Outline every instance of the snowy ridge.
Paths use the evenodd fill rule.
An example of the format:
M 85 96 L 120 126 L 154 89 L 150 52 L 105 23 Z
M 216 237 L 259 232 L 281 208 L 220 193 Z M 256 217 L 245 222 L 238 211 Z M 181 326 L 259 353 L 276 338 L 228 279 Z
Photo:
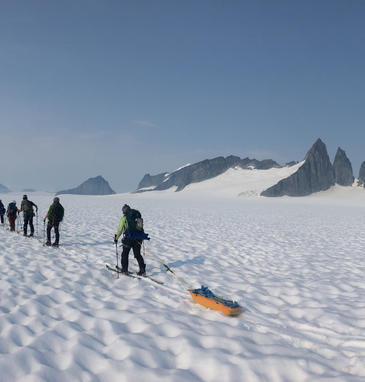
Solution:
M 61 227 L 61 249 L 44 248 L 37 240 L 25 238 L 0 228 L 0 358 L 1 382 L 58 381 L 238 381 L 362 381 L 365 377 L 365 287 L 364 279 L 365 215 L 365 194 L 363 189 L 338 189 L 305 198 L 270 199 L 244 196 L 215 200 L 188 193 L 169 193 L 125 194 L 98 197 L 60 196 L 65 209 L 65 219 Z M 111 241 L 118 224 L 121 207 L 125 202 L 141 210 L 151 241 L 147 245 L 146 263 L 148 272 L 165 283 L 167 287 L 125 277 L 117 278 L 105 269 L 105 262 L 115 262 L 115 247 Z M 218 295 L 236 300 L 244 307 L 243 315 L 230 318 L 195 304 L 179 281 L 161 267 L 156 258 L 162 259 L 194 288 L 205 284 Z M 43 216 L 53 195 L 33 194 L 32 199 L 38 204 Z M 356 193 L 356 205 L 343 205 L 339 202 L 352 192 Z M 130 255 L 130 271 L 137 270 L 135 259 Z M 19 199 L 19 195 L 11 194 L 8 199 Z M 42 238 L 42 223 L 39 234 Z
M 230 198 L 235 198 L 239 196 L 259 196 L 261 192 L 284 178 L 288 177 L 299 169 L 303 165 L 304 161 L 303 161 L 293 166 L 278 168 L 272 168 L 267 170 L 257 169 L 244 169 L 237 167 L 228 169 L 225 173 L 210 179 L 196 183 L 192 183 L 188 185 L 181 191 L 179 193 L 192 196 L 208 196 Z M 177 188 L 176 186 L 163 191 L 155 191 L 159 193 L 168 193 L 175 192 Z

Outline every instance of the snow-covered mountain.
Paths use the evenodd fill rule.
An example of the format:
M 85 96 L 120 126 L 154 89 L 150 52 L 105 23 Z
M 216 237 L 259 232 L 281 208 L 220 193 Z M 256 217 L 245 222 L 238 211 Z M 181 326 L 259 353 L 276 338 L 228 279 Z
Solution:
M 303 161 L 292 166 L 277 168 L 273 168 L 265 170 L 253 169 L 244 169 L 240 167 L 231 168 L 216 177 L 204 181 L 188 184 L 180 194 L 220 197 L 226 197 L 235 198 L 239 196 L 259 196 L 261 192 L 273 184 L 277 183 L 280 180 L 289 176 L 297 171 L 303 163 Z M 170 188 L 163 192 L 173 192 L 177 190 L 177 186 Z
M 1 184 L 0 185 L 0 193 L 6 193 L 10 192 L 9 188 Z
M 103 177 L 99 175 L 99 176 L 92 178 L 88 179 L 77 187 L 72 189 L 65 190 L 57 192 L 56 196 L 57 195 L 66 194 L 89 195 L 105 195 L 116 194 L 111 188 L 109 184 Z
M 207 194 L 228 193 L 238 195 L 246 194 L 255 195 L 259 194 L 266 197 L 289 196 L 304 196 L 327 190 L 336 184 L 343 186 L 353 186 L 354 178 L 351 163 L 344 150 L 339 147 L 332 166 L 326 146 L 321 139 L 317 139 L 302 161 L 298 163 L 293 161 L 282 167 L 272 160 L 259 161 L 247 158 L 243 159 L 236 156 L 220 157 L 183 166 L 171 173 L 165 172 L 153 176 L 146 174 L 139 184 L 136 192 L 167 191 L 203 191 Z M 358 185 L 363 186 L 365 182 L 365 161 L 360 170 Z
M 146 174 L 138 185 L 137 192 L 142 192 L 154 190 L 159 191 L 167 190 L 172 188 L 176 191 L 180 191 L 184 189 L 190 184 L 202 182 L 216 177 L 224 173 L 228 170 L 233 168 L 250 169 L 259 169 L 263 170 L 281 167 L 274 161 L 269 159 L 260 161 L 253 159 L 246 158 L 242 159 L 236 156 L 230 156 L 226 157 L 219 157 L 205 160 L 192 164 L 185 165 L 170 173 L 165 172 L 154 176 Z

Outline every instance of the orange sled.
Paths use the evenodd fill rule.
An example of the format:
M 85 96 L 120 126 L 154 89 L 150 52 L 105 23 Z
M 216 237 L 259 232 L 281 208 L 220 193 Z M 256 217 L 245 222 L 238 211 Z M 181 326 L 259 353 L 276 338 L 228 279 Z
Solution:
M 215 295 L 206 287 L 203 286 L 199 289 L 188 289 L 192 297 L 195 302 L 204 306 L 211 309 L 219 311 L 226 315 L 231 316 L 235 316 L 240 314 L 243 308 L 236 302 L 229 300 L 223 298 Z

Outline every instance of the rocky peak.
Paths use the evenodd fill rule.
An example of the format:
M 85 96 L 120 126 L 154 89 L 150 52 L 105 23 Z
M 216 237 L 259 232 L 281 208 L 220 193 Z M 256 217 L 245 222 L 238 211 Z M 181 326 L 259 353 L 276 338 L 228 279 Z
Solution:
M 155 175 L 150 175 L 149 173 L 145 174 L 141 181 L 139 183 L 137 189 L 140 190 L 146 189 L 157 186 L 164 181 L 169 174 L 166 172 Z
M 294 174 L 280 181 L 275 185 L 266 190 L 261 193 L 262 196 L 270 196 L 270 197 L 287 195 L 290 196 L 303 196 L 330 188 L 335 182 L 334 170 L 329 158 L 326 146 L 321 139 L 317 139 L 317 140 L 306 154 L 304 163 Z
M 365 187 L 365 161 L 364 161 L 361 166 L 360 168 L 358 184 L 360 186 Z
M 354 181 L 352 166 L 350 161 L 346 155 L 345 151 L 338 147 L 334 161 L 333 165 L 335 176 L 335 180 L 337 184 L 344 186 L 351 186 Z
M 108 182 L 101 176 L 96 177 L 88 179 L 77 187 L 72 189 L 60 191 L 55 195 L 64 194 L 68 194 L 91 195 L 103 195 L 116 194 L 111 188 Z

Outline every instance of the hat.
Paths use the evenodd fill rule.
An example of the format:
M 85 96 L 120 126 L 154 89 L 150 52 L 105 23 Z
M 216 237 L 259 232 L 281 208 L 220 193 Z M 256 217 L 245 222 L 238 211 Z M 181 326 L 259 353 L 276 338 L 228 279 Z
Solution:
M 23 195 L 23 200 L 27 200 L 27 195 Z
M 60 199 L 59 198 L 59 197 L 55 197 L 53 200 L 53 202 L 57 203 L 57 201 L 58 203 Z
M 128 210 L 129 211 L 130 210 L 130 206 L 126 204 L 124 204 L 124 207 L 123 205 L 122 210 L 123 214 L 126 214 Z

